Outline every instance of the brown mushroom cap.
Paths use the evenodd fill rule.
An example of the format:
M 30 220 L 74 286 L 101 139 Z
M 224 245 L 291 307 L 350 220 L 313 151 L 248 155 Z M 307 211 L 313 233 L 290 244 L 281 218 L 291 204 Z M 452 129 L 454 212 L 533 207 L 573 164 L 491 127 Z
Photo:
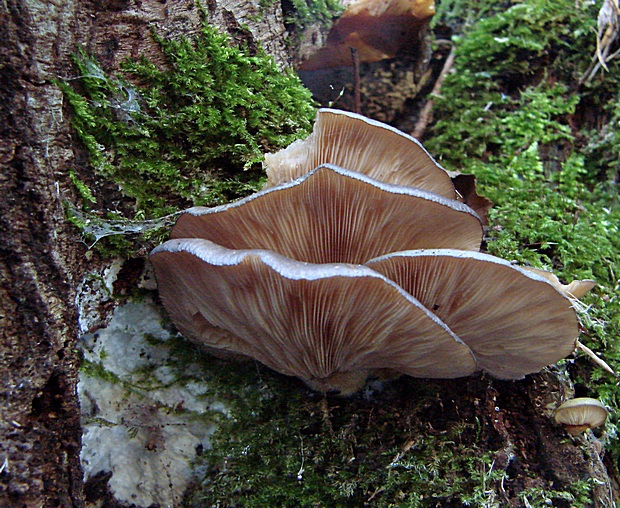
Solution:
M 367 370 L 388 368 L 419 377 L 452 378 L 469 375 L 478 368 L 468 347 L 454 335 L 446 325 L 411 296 L 391 281 L 367 267 L 341 264 L 312 264 L 295 261 L 272 252 L 260 250 L 233 251 L 201 239 L 181 239 L 165 242 L 150 253 L 163 303 L 181 332 L 209 346 L 253 357 L 276 371 L 301 378 L 314 387 L 330 387 L 347 391 L 359 387 L 359 380 L 351 386 L 356 377 L 363 381 Z M 210 335 L 214 326 L 232 333 Z
M 570 399 L 561 405 L 556 409 L 555 418 L 556 422 L 567 426 L 567 430 L 570 434 L 575 435 L 590 428 L 595 428 L 604 424 L 608 416 L 608 412 L 603 403 L 596 399 L 586 397 Z
M 350 47 L 356 48 L 359 53 L 359 59 L 363 62 L 374 62 L 393 57 L 404 51 L 411 52 L 424 26 L 428 24 L 427 19 L 435 13 L 434 0 L 355 0 L 350 2 L 345 2 L 346 10 L 331 28 L 325 46 L 300 65 L 301 70 L 312 70 L 351 65 Z
M 544 278 L 495 257 L 480 253 L 451 250 L 397 252 L 369 261 L 367 265 L 393 281 L 411 294 L 449 326 L 452 331 L 471 348 L 481 369 L 496 377 L 504 379 L 517 379 L 541 369 L 564 358 L 574 350 L 579 331 L 578 320 L 569 300 Z
M 323 165 L 296 180 L 258 193 L 235 203 L 215 208 L 196 207 L 188 210 L 179 219 L 172 231 L 172 238 L 204 238 L 230 249 L 268 249 L 296 260 L 314 263 L 362 263 L 381 254 L 407 249 L 452 247 L 462 249 L 478 250 L 482 237 L 482 227 L 476 214 L 467 206 L 418 189 L 391 185 L 376 181 L 364 175 L 329 165 Z
M 364 174 L 374 179 L 393 184 L 414 187 L 435 193 L 450 199 L 456 199 L 456 192 L 448 174 L 428 153 L 416 139 L 386 124 L 353 113 L 330 109 L 319 109 L 313 132 L 308 138 L 294 142 L 288 147 L 274 154 L 266 154 L 265 159 L 269 185 L 275 185 L 290 181 L 310 171 L 321 164 L 329 163 Z

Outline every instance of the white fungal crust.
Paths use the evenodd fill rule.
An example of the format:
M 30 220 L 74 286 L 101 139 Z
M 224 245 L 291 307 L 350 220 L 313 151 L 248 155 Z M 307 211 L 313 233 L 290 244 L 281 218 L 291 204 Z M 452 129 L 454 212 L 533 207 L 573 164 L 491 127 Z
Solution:
M 363 263 L 381 254 L 408 249 L 453 247 L 461 249 L 478 250 L 482 239 L 482 227 L 476 214 L 465 205 L 419 189 L 382 183 L 360 174 L 330 165 L 323 165 L 294 181 L 256 194 L 233 204 L 215 208 L 195 207 L 183 214 L 172 231 L 172 238 L 204 238 L 231 249 L 267 249 L 300 261 L 315 263 Z
M 470 349 L 438 318 L 396 284 L 369 268 L 357 265 L 300 263 L 271 252 L 258 250 L 232 251 L 202 239 L 169 240 L 153 251 L 151 257 L 160 285 L 160 295 L 173 320 L 183 332 L 208 346 L 250 356 L 281 373 L 299 377 L 315 385 L 343 374 L 388 368 L 417 377 L 451 378 L 469 375 L 478 369 Z M 230 331 L 238 339 L 232 342 L 228 336 L 225 344 L 213 340 L 210 330 L 212 325 Z
M 501 259 L 481 253 L 450 250 L 420 250 L 389 254 L 370 261 L 367 265 L 397 283 L 446 323 L 472 350 L 480 367 L 493 376 L 503 379 L 521 378 L 565 357 L 574 350 L 579 331 L 577 318 L 568 298 L 543 277 L 515 266 Z
M 281 184 L 295 179 L 320 165 L 330 163 L 366 175 L 377 180 L 398 185 L 414 187 L 435 193 L 450 199 L 456 199 L 456 192 L 448 174 L 428 153 L 416 139 L 386 124 L 349 112 L 325 108 L 318 111 L 313 132 L 307 139 L 297 141 L 285 149 L 265 156 L 269 186 Z

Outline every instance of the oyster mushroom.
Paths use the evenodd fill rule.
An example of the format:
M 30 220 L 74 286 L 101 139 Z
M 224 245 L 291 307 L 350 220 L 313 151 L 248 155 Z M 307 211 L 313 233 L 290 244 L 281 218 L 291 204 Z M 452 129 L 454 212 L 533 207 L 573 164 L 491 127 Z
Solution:
M 251 357 L 281 373 L 299 377 L 315 390 L 349 393 L 359 389 L 369 374 L 402 373 L 417 377 L 455 378 L 482 370 L 502 379 L 520 378 L 568 355 L 575 347 L 579 326 L 571 299 L 584 285 L 563 286 L 551 276 L 518 268 L 505 261 L 478 252 L 483 233 L 480 219 L 472 209 L 457 200 L 449 176 L 416 141 L 392 128 L 349 113 L 321 109 L 313 135 L 268 158 L 271 187 L 239 201 L 217 208 L 193 207 L 181 216 L 172 231 L 172 239 L 151 252 L 162 301 L 181 333 L 221 353 Z M 346 170 L 331 163 L 349 165 Z
M 568 298 L 544 278 L 488 254 L 447 249 L 395 252 L 369 261 L 366 265 L 392 280 L 417 299 L 449 326 L 452 331 L 471 348 L 481 369 L 500 379 L 518 379 L 558 361 L 573 352 L 579 333 L 578 320 Z
M 585 397 L 568 400 L 557 408 L 555 415 L 555 421 L 565 426 L 568 433 L 572 435 L 577 435 L 589 429 L 595 428 L 603 425 L 607 418 L 608 412 L 603 403 L 596 399 Z
M 416 139 L 388 125 L 353 113 L 331 109 L 319 109 L 312 134 L 304 140 L 298 140 L 286 148 L 274 154 L 266 154 L 265 159 L 269 186 L 287 182 L 309 172 L 321 164 L 333 164 L 363 174 L 380 181 L 393 184 L 414 187 L 438 194 L 449 199 L 455 199 L 457 195 L 449 175 L 428 153 Z
M 231 250 L 202 239 L 179 239 L 166 242 L 152 251 L 151 260 L 155 268 L 161 299 L 176 325 L 182 333 L 210 347 L 249 356 L 284 374 L 299 377 L 315 390 L 349 393 L 363 386 L 368 371 L 390 369 L 416 377 L 451 378 L 469 375 L 479 369 L 471 351 L 440 319 L 392 281 L 365 266 L 344 264 L 312 264 L 295 261 L 275 253 L 262 250 Z M 211 334 L 213 327 L 231 332 L 231 334 Z
M 361 174 L 325 164 L 291 182 L 265 190 L 234 203 L 214 208 L 197 207 L 189 209 L 179 219 L 172 231 L 172 238 L 204 238 L 230 249 L 267 249 L 297 260 L 315 263 L 363 263 L 379 255 L 404 249 L 453 247 L 459 249 L 478 250 L 482 239 L 482 227 L 476 214 L 465 205 L 419 189 L 382 183 Z

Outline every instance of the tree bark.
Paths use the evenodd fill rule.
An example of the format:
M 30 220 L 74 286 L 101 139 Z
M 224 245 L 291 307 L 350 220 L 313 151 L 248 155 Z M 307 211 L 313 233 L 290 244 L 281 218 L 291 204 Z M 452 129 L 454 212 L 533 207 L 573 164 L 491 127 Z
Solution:
M 81 435 L 76 387 L 77 376 L 75 286 L 81 275 L 79 240 L 65 222 L 62 200 L 72 195 L 67 184 L 67 168 L 73 156 L 68 124 L 63 115 L 63 95 L 52 81 L 66 71 L 75 36 L 76 1 L 41 2 L 8 0 L 2 7 L 0 34 L 2 53 L 0 121 L 3 131 L 0 143 L 0 157 L 2 161 L 0 216 L 2 236 L 0 247 L 0 292 L 2 403 L 0 461 L 2 465 L 0 506 L 82 506 L 82 478 L 79 462 Z

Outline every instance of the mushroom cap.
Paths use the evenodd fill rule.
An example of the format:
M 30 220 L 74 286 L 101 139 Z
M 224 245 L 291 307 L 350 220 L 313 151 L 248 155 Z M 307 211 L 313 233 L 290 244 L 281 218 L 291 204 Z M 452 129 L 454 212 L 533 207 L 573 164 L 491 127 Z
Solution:
M 569 299 L 544 278 L 490 255 L 449 249 L 395 252 L 370 261 L 365 264 L 382 274 L 411 294 L 449 326 L 452 331 L 470 347 L 480 368 L 498 379 L 517 379 L 541 369 L 564 358 L 574 350 L 579 331 L 578 319 Z
M 305 139 L 296 141 L 288 147 L 274 154 L 266 154 L 265 163 L 267 167 L 268 185 L 277 185 L 294 179 L 325 163 L 333 164 L 387 183 L 415 187 L 441 195 L 449 199 L 456 199 L 456 192 L 449 175 L 428 153 L 416 139 L 386 124 L 353 113 L 331 109 L 320 109 L 317 113 L 313 133 Z
M 603 403 L 596 399 L 585 397 L 571 399 L 565 402 L 558 407 L 555 414 L 555 421 L 569 427 L 578 427 L 579 429 L 577 433 L 588 428 L 595 428 L 604 424 L 608 416 L 608 412 Z
M 314 264 L 299 262 L 265 250 L 230 250 L 203 239 L 178 239 L 166 242 L 152 251 L 151 258 L 156 274 L 161 298 L 172 319 L 181 332 L 211 347 L 250 356 L 281 373 L 299 377 L 314 387 L 328 387 L 350 391 L 360 385 L 349 386 L 356 376 L 365 379 L 364 371 L 376 369 L 392 369 L 415 377 L 452 378 L 469 375 L 478 369 L 470 349 L 438 318 L 396 284 L 368 267 L 344 264 Z M 231 332 L 211 335 L 213 327 Z
M 476 214 L 465 205 L 419 189 L 392 185 L 376 181 L 364 175 L 330 165 L 323 165 L 293 181 L 263 191 L 231 204 L 213 208 L 197 207 L 189 209 L 179 219 L 172 231 L 172 238 L 204 238 L 230 249 L 267 249 L 299 261 L 315 263 L 362 263 L 381 254 L 408 249 L 453 247 L 461 249 L 478 250 L 482 239 L 482 227 Z
M 327 38 L 326 45 L 299 66 L 300 70 L 312 70 L 351 65 L 350 47 L 357 48 L 361 62 L 374 62 L 393 57 L 404 51 L 410 52 L 424 26 L 428 25 L 427 19 L 435 13 L 434 0 L 354 0 L 348 4 L 345 11 L 332 27 Z
M 596 281 L 589 279 L 572 281 L 568 284 L 562 284 L 556 275 L 552 272 L 536 268 L 528 267 L 526 269 L 543 277 L 556 287 L 560 291 L 568 297 L 576 299 L 580 299 L 592 289 L 596 286 Z

